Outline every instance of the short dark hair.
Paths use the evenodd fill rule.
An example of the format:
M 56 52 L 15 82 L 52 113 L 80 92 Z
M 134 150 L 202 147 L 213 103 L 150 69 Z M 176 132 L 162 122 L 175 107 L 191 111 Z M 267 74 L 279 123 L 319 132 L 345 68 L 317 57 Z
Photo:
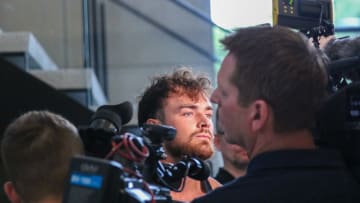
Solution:
M 280 26 L 271 27 L 259 26 L 257 27 L 243 28 L 222 40 L 225 47 L 236 58 L 236 68 L 233 74 L 232 83 L 238 88 L 239 94 L 239 104 L 245 106 L 257 99 L 261 99 L 267 102 L 272 108 L 274 115 L 274 128 L 276 132 L 281 132 L 312 128 L 315 121 L 315 113 L 326 96 L 327 74 L 325 68 L 326 64 L 326 60 L 321 50 L 314 48 L 302 34 Z
M 83 146 L 75 126 L 67 120 L 59 115 L 46 111 L 31 111 L 20 116 L 7 127 L 4 134 L 1 145 L 2 160 L 9 180 L 14 183 L 16 191 L 25 202 L 35 202 L 40 200 L 45 197 L 50 196 L 61 197 L 66 183 L 66 177 L 70 166 L 70 160 L 74 155 L 83 153 Z
M 204 73 L 194 74 L 190 68 L 186 67 L 176 68 L 171 74 L 166 74 L 162 75 L 152 78 L 150 86 L 146 88 L 143 94 L 139 97 L 138 114 L 138 124 L 141 125 L 145 123 L 149 118 L 156 118 L 162 120 L 163 118 L 163 112 L 162 112 L 164 100 L 168 97 L 170 93 L 184 94 L 188 96 L 193 99 L 198 99 L 199 94 L 205 94 L 208 96 L 210 95 L 211 87 L 211 82 L 207 75 L 203 74 Z

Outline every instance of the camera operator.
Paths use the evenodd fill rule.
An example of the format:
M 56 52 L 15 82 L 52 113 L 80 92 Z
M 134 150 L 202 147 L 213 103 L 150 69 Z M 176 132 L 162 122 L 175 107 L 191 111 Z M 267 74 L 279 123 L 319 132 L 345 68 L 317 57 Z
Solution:
M 171 74 L 154 77 L 150 85 L 141 96 L 138 108 L 138 121 L 140 126 L 145 123 L 170 125 L 176 128 L 177 132 L 175 139 L 164 143 L 164 147 L 167 157 L 164 163 L 174 163 L 180 161 L 184 155 L 194 156 L 204 160 L 210 158 L 214 152 L 213 141 L 213 125 L 212 121 L 213 109 L 209 100 L 210 82 L 209 78 L 204 75 L 196 75 L 188 68 L 179 68 Z M 191 178 L 187 178 L 182 192 L 171 192 L 172 199 L 178 201 L 183 201 L 187 202 L 206 193 L 202 187 L 200 181 Z M 215 188 L 221 185 L 213 178 L 207 178 L 212 188 Z
M 221 41 L 230 52 L 224 60 L 218 75 L 218 86 L 211 96 L 211 101 L 218 104 L 220 122 L 224 128 L 225 138 L 228 142 L 242 146 L 247 150 L 250 160 L 246 175 L 229 184 L 193 201 L 194 203 L 233 202 L 359 202 L 359 193 L 360 189 L 357 183 L 348 171 L 339 152 L 331 150 L 319 149 L 315 146 L 311 131 L 315 123 L 315 113 L 325 99 L 327 79 L 324 60 L 317 49 L 308 43 L 307 39 L 301 34 L 279 26 L 273 27 L 252 27 L 240 29 L 235 33 Z
M 75 126 L 61 116 L 47 111 L 31 111 L 19 117 L 8 126 L 4 134 L 1 145 L 1 149 L 3 164 L 9 180 L 4 185 L 5 192 L 9 200 L 13 203 L 27 202 L 36 203 L 58 203 L 62 202 L 62 197 L 71 158 L 75 155 L 83 153 L 83 146 Z

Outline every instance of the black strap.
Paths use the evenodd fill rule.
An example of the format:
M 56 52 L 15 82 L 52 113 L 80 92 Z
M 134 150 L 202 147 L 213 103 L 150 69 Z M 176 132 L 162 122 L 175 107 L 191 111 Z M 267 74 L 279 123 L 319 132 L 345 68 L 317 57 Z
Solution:
M 209 181 L 208 180 L 207 178 L 206 180 L 202 180 L 201 183 L 201 190 L 206 193 L 207 193 L 213 190 L 211 186 Z

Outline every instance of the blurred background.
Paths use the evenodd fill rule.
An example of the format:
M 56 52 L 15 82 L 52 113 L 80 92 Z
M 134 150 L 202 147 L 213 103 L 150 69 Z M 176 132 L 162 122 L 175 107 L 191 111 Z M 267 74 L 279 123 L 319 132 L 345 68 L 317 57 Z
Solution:
M 247 1 L 243 0 L 81 0 L 0 0 L 0 56 L 15 65 L 71 97 L 85 106 L 93 110 L 103 104 L 116 104 L 126 100 L 136 104 L 136 99 L 148 82 L 150 76 L 169 71 L 178 66 L 191 66 L 197 71 L 206 71 L 214 81 L 221 59 L 226 55 L 218 41 L 235 28 L 266 23 L 272 24 L 272 1 L 268 0 Z M 337 36 L 356 36 L 360 30 L 360 9 L 359 2 L 355 0 L 334 0 L 334 22 Z M 82 87 L 88 91 L 81 92 Z
M 225 52 L 218 41 L 236 28 L 266 23 L 272 24 L 272 1 L 268 0 L 251 1 L 247 0 L 30 0 L 0 0 L 0 56 L 1 60 L 0 77 L 2 96 L 0 102 L 1 113 L 0 128 L 1 133 L 9 122 L 24 111 L 38 109 L 47 109 L 63 115 L 77 125 L 86 125 L 95 109 L 103 104 L 116 104 L 126 101 L 132 102 L 136 112 L 137 98 L 147 85 L 151 76 L 168 72 L 179 66 L 190 66 L 197 72 L 207 72 L 216 86 L 216 75 Z M 334 20 L 336 37 L 351 36 L 358 36 L 360 32 L 360 2 L 356 0 L 334 0 Z M 136 123 L 136 115 L 131 122 Z

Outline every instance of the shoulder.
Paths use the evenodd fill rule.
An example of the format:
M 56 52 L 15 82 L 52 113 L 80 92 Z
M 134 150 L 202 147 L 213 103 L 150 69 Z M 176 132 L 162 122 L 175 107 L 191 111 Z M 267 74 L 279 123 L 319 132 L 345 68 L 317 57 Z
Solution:
M 209 177 L 208 180 L 212 188 L 214 189 L 219 187 L 223 185 L 220 183 L 215 179 L 211 177 Z

